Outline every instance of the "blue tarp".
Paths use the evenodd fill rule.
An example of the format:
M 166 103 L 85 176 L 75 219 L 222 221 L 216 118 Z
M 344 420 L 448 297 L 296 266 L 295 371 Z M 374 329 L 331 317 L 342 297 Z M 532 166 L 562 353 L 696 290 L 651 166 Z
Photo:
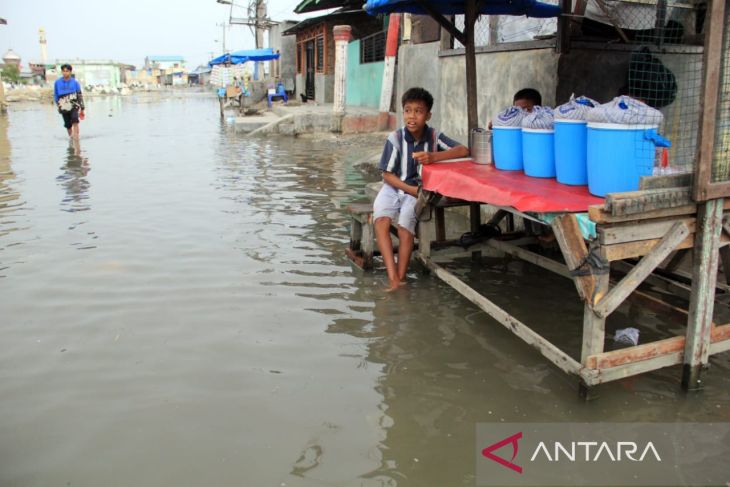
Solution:
M 482 2 L 482 7 L 478 13 L 486 15 L 525 15 L 529 17 L 538 17 L 543 18 L 560 16 L 561 12 L 560 6 L 542 3 L 536 0 L 487 0 Z M 371 15 L 395 13 L 430 14 L 422 6 L 423 1 L 415 0 L 368 0 L 364 8 Z M 466 1 L 476 1 L 474 0 L 426 0 L 436 11 L 444 15 L 464 14 Z
M 280 58 L 280 53 L 274 53 L 272 48 L 265 48 L 261 49 L 245 50 L 236 51 L 232 53 L 222 55 L 208 62 L 211 67 L 215 65 L 228 63 L 233 64 L 240 64 L 248 61 L 252 61 L 256 62 L 261 61 L 268 61 Z

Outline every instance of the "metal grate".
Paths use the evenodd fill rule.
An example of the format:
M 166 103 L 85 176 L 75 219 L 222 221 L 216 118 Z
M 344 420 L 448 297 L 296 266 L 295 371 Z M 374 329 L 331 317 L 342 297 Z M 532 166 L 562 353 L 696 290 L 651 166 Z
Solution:
M 316 39 L 316 68 L 317 72 L 324 72 L 324 62 L 325 58 L 324 53 L 324 37 L 320 35 Z
M 381 31 L 360 39 L 360 63 L 362 64 L 383 61 L 385 57 L 386 31 Z
M 720 76 L 719 97 L 717 110 L 715 144 L 711 182 L 720 182 L 730 180 L 730 31 L 730 9 L 726 9 L 724 23 L 722 58 L 720 69 Z

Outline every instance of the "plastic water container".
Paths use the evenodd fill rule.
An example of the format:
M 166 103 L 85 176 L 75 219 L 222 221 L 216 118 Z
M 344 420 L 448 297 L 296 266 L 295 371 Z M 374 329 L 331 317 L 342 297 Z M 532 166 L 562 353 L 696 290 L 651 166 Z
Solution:
M 534 129 L 522 128 L 522 146 L 524 169 L 525 174 L 532 177 L 549 178 L 555 177 L 556 173 L 554 141 L 554 130 Z
M 492 130 L 493 134 L 492 145 L 493 143 L 494 163 L 495 167 L 502 170 L 523 170 L 522 131 L 521 127 L 502 127 L 494 126 Z
M 580 120 L 565 120 L 557 119 L 555 123 L 555 160 L 557 181 L 563 184 L 572 185 L 588 185 L 587 168 L 587 122 Z
M 657 126 L 649 125 L 630 125 L 588 122 L 587 127 L 587 163 L 588 189 L 591 194 L 602 197 L 609 193 L 634 191 L 639 189 L 640 177 L 652 175 L 655 155 L 655 147 L 671 146 L 670 142 L 657 134 Z

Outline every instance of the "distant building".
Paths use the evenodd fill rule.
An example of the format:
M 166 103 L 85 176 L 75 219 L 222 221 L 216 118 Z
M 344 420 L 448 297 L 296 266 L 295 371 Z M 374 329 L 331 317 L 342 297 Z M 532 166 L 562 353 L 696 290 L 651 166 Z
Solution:
M 321 103 L 332 103 L 334 98 L 334 78 L 335 44 L 333 32 L 334 25 L 351 25 L 354 40 L 382 32 L 384 23 L 376 17 L 368 15 L 362 8 L 362 2 L 358 0 L 349 0 L 326 2 L 313 2 L 309 0 L 303 0 L 294 10 L 298 13 L 305 13 L 340 6 L 341 8 L 323 16 L 306 19 L 282 32 L 283 36 L 296 35 L 296 89 L 297 97 L 314 100 Z M 384 49 L 384 35 L 381 44 Z
M 287 91 L 291 92 L 295 92 L 296 65 L 297 45 L 294 36 L 283 36 L 282 33 L 297 24 L 297 21 L 287 20 L 278 23 L 271 26 L 269 32 L 269 45 L 273 51 L 280 53 L 280 58 L 271 62 L 271 70 L 270 75 L 272 79 L 277 79 L 283 83 Z
M 21 57 L 11 49 L 10 49 L 4 54 L 3 58 L 4 65 L 14 65 L 20 68 Z
M 188 84 L 188 71 L 185 65 L 185 59 L 181 56 L 146 56 L 143 71 L 145 72 L 137 76 L 137 79 L 145 83 L 164 85 L 172 85 L 176 86 Z
M 56 60 L 55 65 L 53 70 L 46 70 L 46 80 L 50 82 L 61 76 L 61 65 L 68 64 L 72 65 L 74 75 L 83 88 L 90 87 L 101 87 L 117 89 L 122 81 L 122 69 L 120 63 L 109 60 L 77 60 Z

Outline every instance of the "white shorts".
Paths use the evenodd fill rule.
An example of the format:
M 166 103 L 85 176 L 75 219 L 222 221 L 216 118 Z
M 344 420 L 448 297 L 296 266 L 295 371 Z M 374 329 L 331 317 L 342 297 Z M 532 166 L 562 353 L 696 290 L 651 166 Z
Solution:
M 373 207 L 374 213 L 374 221 L 381 217 L 385 217 L 389 218 L 393 221 L 397 221 L 398 226 L 403 228 L 415 235 L 415 230 L 417 221 L 415 211 L 416 198 L 401 190 L 397 190 L 385 182 L 375 199 Z

